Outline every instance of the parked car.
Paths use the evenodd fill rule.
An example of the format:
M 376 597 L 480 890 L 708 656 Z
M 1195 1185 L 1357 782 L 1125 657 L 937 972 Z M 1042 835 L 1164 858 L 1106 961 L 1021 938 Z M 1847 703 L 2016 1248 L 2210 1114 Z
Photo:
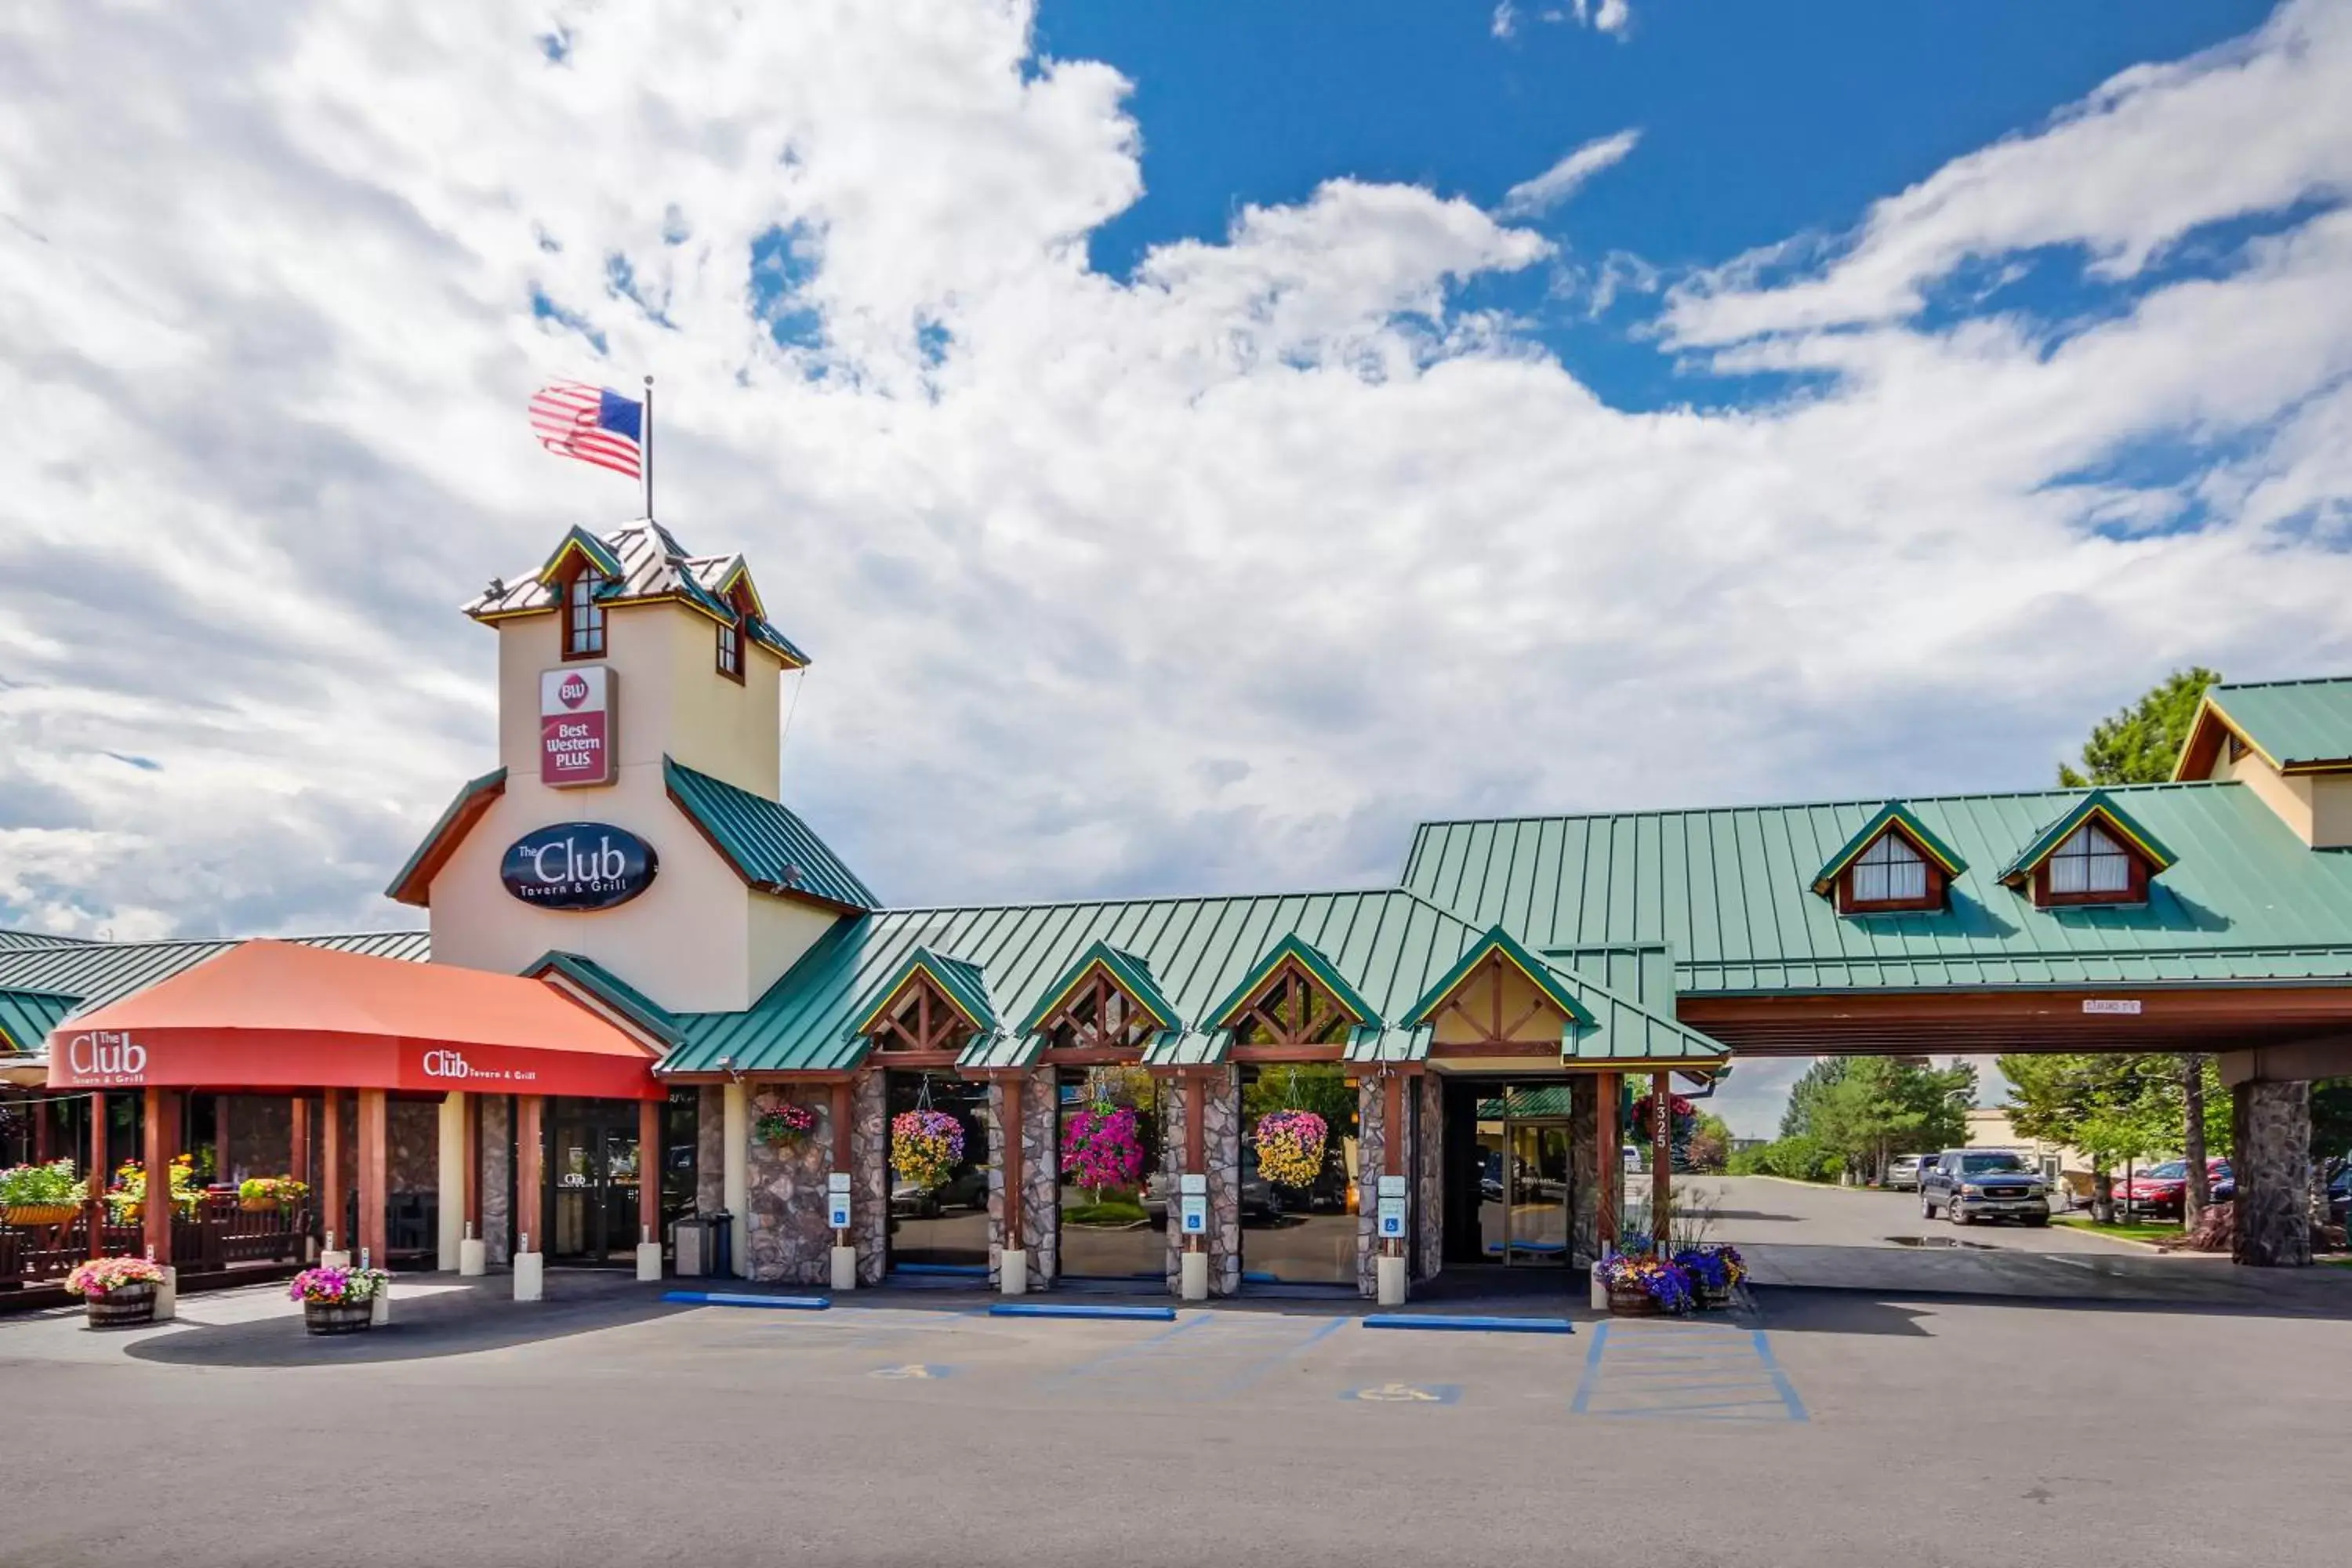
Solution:
M 2347 1222 L 2352 1222 L 2352 1165 L 2337 1172 L 2328 1184 L 2326 1189 L 2328 1223 L 2337 1226 L 2347 1226 Z
M 1904 1191 L 1916 1191 L 1919 1186 L 1922 1170 L 1937 1157 L 1934 1154 L 1918 1153 L 1895 1155 L 1890 1163 L 1885 1184 L 1888 1190 Z
M 2156 1165 L 2116 1185 L 2115 1195 L 2118 1206 L 2126 1213 L 2158 1217 L 2179 1217 L 2184 1211 L 2187 1164 L 2184 1160 L 2175 1160 Z M 2234 1186 L 2229 1160 L 2215 1157 L 2207 1161 L 2210 1190 L 2216 1200 L 2233 1195 Z
M 1918 1178 L 1923 1218 L 1936 1218 L 1939 1209 L 1953 1225 L 1965 1225 L 1979 1219 L 2011 1219 L 2032 1226 L 2047 1226 L 2050 1214 L 2046 1186 L 2041 1175 L 2019 1153 L 1996 1150 L 1947 1150 Z
M 1245 1219 L 1272 1217 L 1282 1212 L 1272 1184 L 1259 1173 L 1255 1150 L 1245 1144 L 1243 1151 L 1240 1192 L 1242 1215 Z M 1155 1223 L 1165 1223 L 1175 1190 L 1175 1179 L 1166 1172 L 1154 1170 L 1147 1176 L 1140 1200 L 1148 1216 Z

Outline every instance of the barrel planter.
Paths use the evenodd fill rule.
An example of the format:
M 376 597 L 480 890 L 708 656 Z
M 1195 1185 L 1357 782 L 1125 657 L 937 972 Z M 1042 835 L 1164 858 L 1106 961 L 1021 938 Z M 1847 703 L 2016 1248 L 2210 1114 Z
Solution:
M 7 1205 L 4 1215 L 9 1224 L 21 1226 L 28 1226 L 69 1224 L 79 1218 L 82 1211 L 80 1205 L 67 1203 L 63 1204 L 16 1204 Z
M 120 1287 L 102 1295 L 92 1293 L 85 1296 L 87 1322 L 90 1328 L 106 1329 L 139 1326 L 152 1323 L 156 1300 L 156 1286 L 150 1284 L 137 1284 Z
M 365 1331 L 370 1328 L 373 1319 L 373 1302 L 363 1300 L 355 1302 L 306 1301 L 303 1308 L 306 1331 L 311 1335 L 341 1335 Z
M 1638 1286 L 1623 1287 L 1612 1285 L 1608 1290 L 1609 1309 L 1612 1316 L 1648 1317 L 1660 1315 L 1662 1310 L 1658 1301 L 1647 1289 Z
M 281 1205 L 276 1197 L 250 1197 L 239 1199 L 238 1207 L 244 1213 L 277 1213 Z

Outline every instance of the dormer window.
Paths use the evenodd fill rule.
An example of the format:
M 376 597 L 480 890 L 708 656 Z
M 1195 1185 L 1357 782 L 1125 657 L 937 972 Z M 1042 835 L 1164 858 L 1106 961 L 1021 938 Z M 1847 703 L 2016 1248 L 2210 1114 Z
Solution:
M 1959 857 L 1908 806 L 1897 801 L 1883 807 L 1849 838 L 1815 875 L 1811 890 L 1825 898 L 1832 898 L 1840 914 L 1939 911 L 1947 907 L 1948 888 L 1966 868 Z
M 583 566 L 571 577 L 564 590 L 565 620 L 564 656 L 567 659 L 602 657 L 605 650 L 605 610 L 596 596 L 606 579 L 593 568 Z
M 1850 909 L 1918 907 L 1930 902 L 1930 869 L 1925 858 L 1896 832 L 1885 832 L 1855 860 L 1849 871 L 1846 903 Z
M 2145 898 L 2146 887 L 2142 864 L 2126 847 L 2095 824 L 2086 824 L 2053 851 L 2043 868 L 2045 902 L 2138 901 Z

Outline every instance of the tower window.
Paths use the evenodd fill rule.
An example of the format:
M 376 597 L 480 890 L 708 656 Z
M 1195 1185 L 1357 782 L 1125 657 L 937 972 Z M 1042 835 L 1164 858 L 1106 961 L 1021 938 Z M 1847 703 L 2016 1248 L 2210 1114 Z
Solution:
M 583 567 L 571 578 L 565 591 L 565 626 L 564 657 L 570 658 L 598 657 L 605 651 L 605 611 L 595 596 L 605 579 L 593 569 Z
M 2090 897 L 2129 894 L 2133 889 L 2133 856 L 2095 825 L 2086 824 L 2049 857 L 2049 891 L 2056 897 Z
M 743 679 L 742 649 L 742 633 L 740 620 L 719 623 L 717 629 L 717 668 L 722 674 L 740 682 Z

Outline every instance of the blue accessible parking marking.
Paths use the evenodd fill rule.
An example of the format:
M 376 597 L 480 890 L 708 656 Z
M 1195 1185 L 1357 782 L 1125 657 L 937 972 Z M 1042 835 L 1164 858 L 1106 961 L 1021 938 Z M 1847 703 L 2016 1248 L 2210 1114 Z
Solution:
M 953 1373 L 954 1367 L 934 1363 L 913 1363 L 875 1369 L 866 1375 L 878 1379 L 898 1381 L 933 1381 L 946 1378 Z
M 1805 1423 L 1810 1415 L 1774 1355 L 1765 1331 L 1696 1324 L 1604 1322 L 1597 1327 L 1571 1408 L 1574 1414 L 1613 1417 L 1776 1424 Z
M 1459 1384 L 1423 1384 L 1391 1383 L 1345 1391 L 1339 1397 L 1344 1400 L 1368 1403 L 1451 1405 L 1458 1402 L 1463 1389 Z
M 1202 1311 L 1192 1315 L 1165 1331 L 1043 1376 L 1039 1384 L 1045 1391 L 1097 1398 L 1108 1391 L 1141 1398 L 1192 1402 L 1219 1399 L 1244 1391 L 1276 1368 L 1323 1341 L 1350 1320 L 1342 1317 L 1309 1318 Z

